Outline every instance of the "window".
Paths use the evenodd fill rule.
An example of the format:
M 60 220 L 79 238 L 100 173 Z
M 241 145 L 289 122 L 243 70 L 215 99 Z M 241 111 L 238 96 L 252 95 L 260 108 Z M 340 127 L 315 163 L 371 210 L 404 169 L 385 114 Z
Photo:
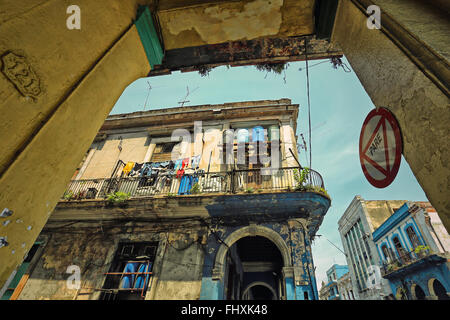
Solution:
M 395 247 L 398 255 L 400 259 L 399 260 L 403 263 L 405 263 L 409 261 L 409 256 L 408 254 L 401 244 L 401 243 L 398 238 L 399 237 L 394 237 L 392 240 Z
M 413 229 L 412 226 L 409 226 L 406 230 L 408 237 L 413 248 L 414 249 L 420 245 L 420 242 L 417 236 L 417 235 Z
M 386 262 L 390 262 L 392 258 L 390 255 L 390 251 L 389 253 L 387 246 L 383 244 L 381 248 Z
M 177 144 L 177 142 L 169 142 L 171 143 L 166 143 L 156 144 L 155 148 L 152 155 L 151 161 L 154 162 L 159 162 L 170 161 L 171 159 L 171 155 L 174 148 Z
M 102 291 L 100 298 L 102 300 L 140 300 L 144 299 L 146 291 L 151 283 L 151 275 L 157 248 L 157 242 L 141 242 L 137 243 L 120 243 L 117 250 L 109 271 L 106 275 L 106 279 Z

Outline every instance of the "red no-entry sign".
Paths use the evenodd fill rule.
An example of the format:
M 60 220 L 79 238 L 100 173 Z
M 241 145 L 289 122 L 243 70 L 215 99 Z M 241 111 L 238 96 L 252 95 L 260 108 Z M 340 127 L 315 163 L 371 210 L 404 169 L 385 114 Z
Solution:
M 365 119 L 360 135 L 359 148 L 360 161 L 363 172 L 369 182 L 374 186 L 380 188 L 388 187 L 396 177 L 400 166 L 402 150 L 402 142 L 400 128 L 397 121 L 391 112 L 384 108 L 379 108 L 371 111 Z

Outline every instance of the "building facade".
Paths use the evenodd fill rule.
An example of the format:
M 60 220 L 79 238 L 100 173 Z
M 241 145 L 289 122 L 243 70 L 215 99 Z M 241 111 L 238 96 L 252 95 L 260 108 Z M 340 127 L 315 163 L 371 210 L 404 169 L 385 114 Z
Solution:
M 373 239 L 377 248 L 378 255 L 382 262 L 381 275 L 388 280 L 396 299 L 420 300 L 429 299 L 450 300 L 450 294 L 450 238 L 448 233 L 434 208 L 427 202 L 406 202 L 378 228 L 373 233 Z
M 342 300 L 341 292 L 339 288 L 338 283 L 341 278 L 348 273 L 348 265 L 340 265 L 334 264 L 331 268 L 327 270 L 326 275 L 327 273 L 327 280 L 328 280 L 327 284 L 323 284 L 326 288 L 323 294 L 323 300 Z
M 337 280 L 337 284 L 338 290 L 340 294 L 340 299 L 343 300 L 355 300 L 355 297 L 353 291 L 353 287 L 350 274 L 348 271 Z
M 281 99 L 164 109 L 109 116 L 100 130 L 57 206 L 28 256 L 24 271 L 13 274 L 0 293 L 10 299 L 82 299 L 86 300 L 159 299 L 319 299 L 310 244 L 331 203 L 320 174 L 302 167 L 298 161 L 295 136 L 299 106 L 286 99 Z
M 381 300 L 392 294 L 388 281 L 386 279 L 376 280 L 380 278 L 379 273 L 379 266 L 381 266 L 381 261 L 378 255 L 376 247 L 372 237 L 372 233 L 399 208 L 406 202 L 403 200 L 366 200 L 356 195 L 338 222 L 338 228 L 345 253 L 353 288 L 354 296 L 356 300 Z

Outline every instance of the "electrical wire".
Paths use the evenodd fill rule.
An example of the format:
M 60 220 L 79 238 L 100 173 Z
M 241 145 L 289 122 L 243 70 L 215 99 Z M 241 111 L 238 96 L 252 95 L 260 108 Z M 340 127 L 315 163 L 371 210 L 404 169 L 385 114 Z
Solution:
M 306 68 L 307 86 L 307 90 L 308 108 L 308 112 L 309 132 L 309 167 L 311 170 L 312 166 L 312 149 L 311 144 L 312 146 L 311 137 L 311 115 L 310 96 L 309 76 L 308 60 L 307 47 L 308 39 L 305 39 L 305 54 Z

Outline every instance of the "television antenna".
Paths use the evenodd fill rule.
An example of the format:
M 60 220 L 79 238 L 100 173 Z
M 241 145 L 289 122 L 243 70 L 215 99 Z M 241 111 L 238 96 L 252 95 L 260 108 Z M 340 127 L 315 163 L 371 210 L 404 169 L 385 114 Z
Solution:
M 146 106 L 149 96 L 150 92 L 152 88 L 152 86 L 151 86 L 149 81 L 147 81 L 148 87 L 148 91 L 146 99 L 144 105 L 143 111 L 145 111 Z
M 177 103 L 181 104 L 180 107 L 183 107 L 185 103 L 190 102 L 189 100 L 186 100 L 189 95 L 196 91 L 199 87 L 197 87 L 191 92 L 190 93 L 189 88 L 187 85 L 187 93 L 183 100 Z

